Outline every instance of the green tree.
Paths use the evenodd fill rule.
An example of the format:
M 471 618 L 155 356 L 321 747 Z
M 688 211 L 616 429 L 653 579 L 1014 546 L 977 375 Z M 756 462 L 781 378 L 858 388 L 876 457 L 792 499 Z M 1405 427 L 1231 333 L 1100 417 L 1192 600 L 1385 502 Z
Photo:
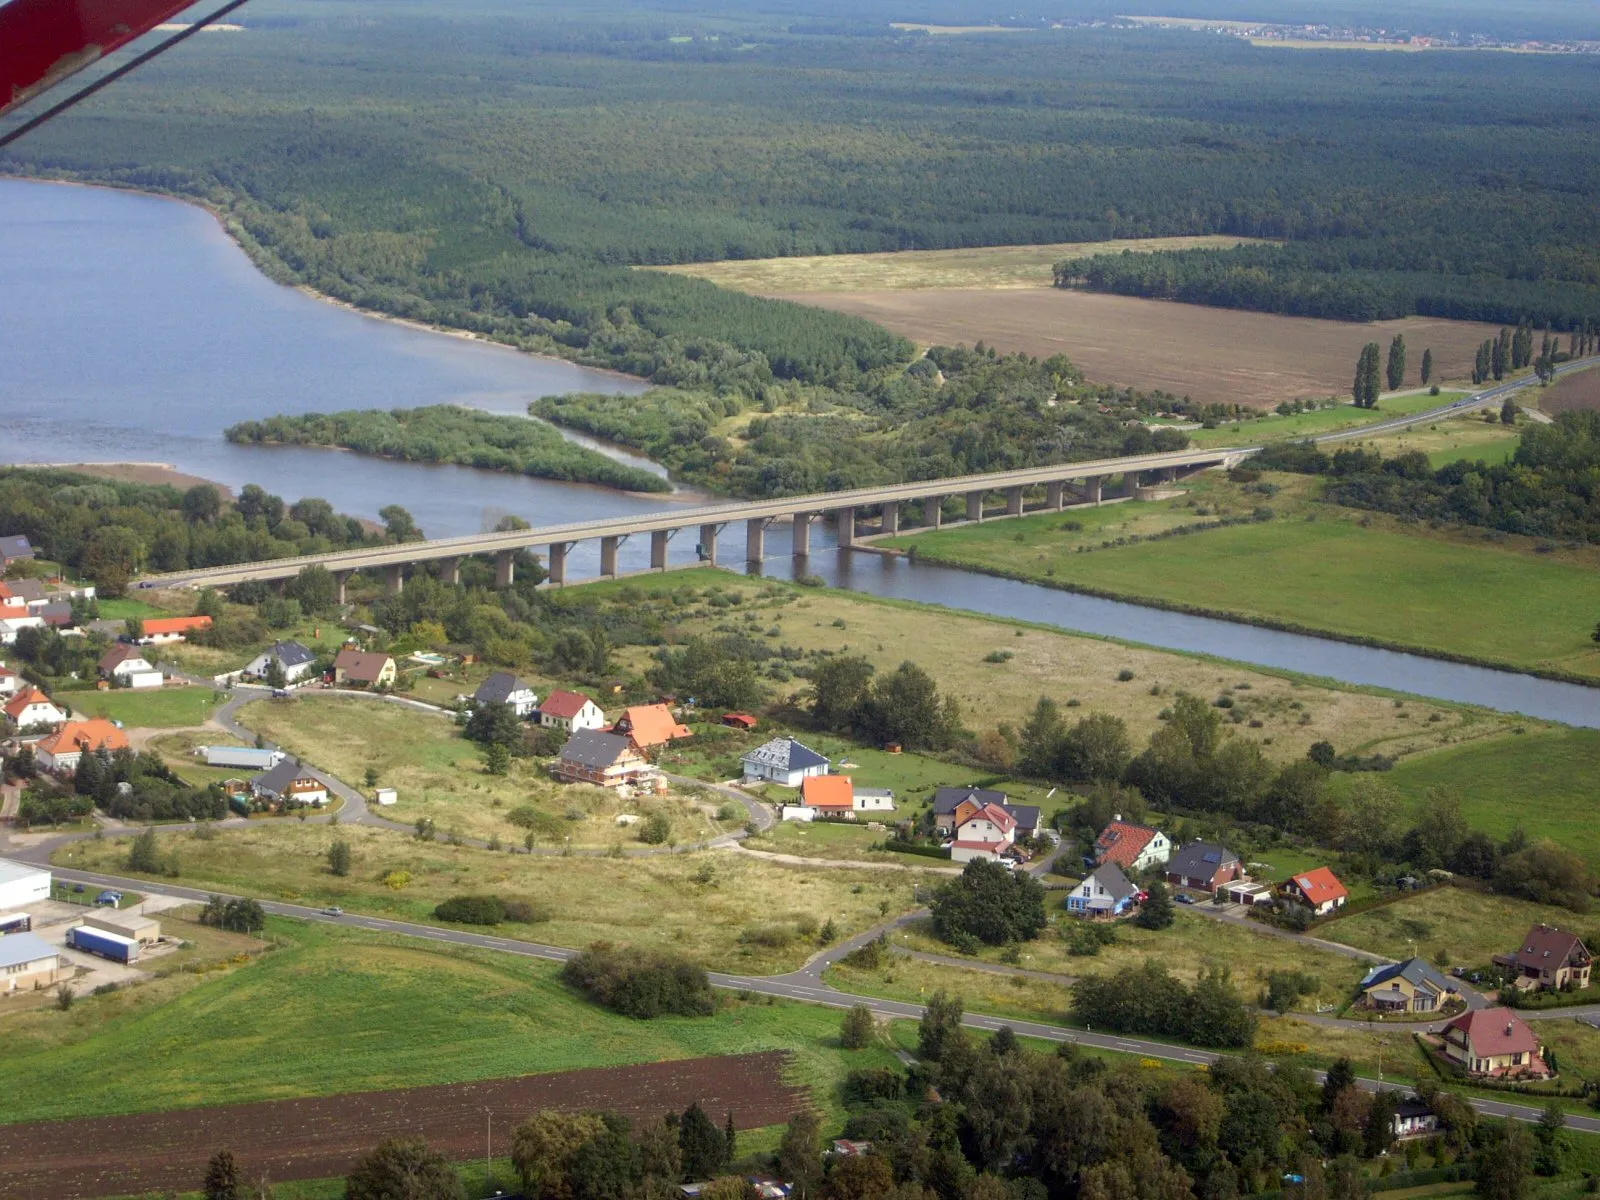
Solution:
M 341 838 L 336 840 L 331 844 L 327 855 L 330 872 L 337 877 L 345 877 L 349 875 L 352 862 L 352 853 L 350 843 L 346 840 Z
M 1060 771 L 1068 779 L 1091 781 L 1113 781 L 1120 778 L 1132 756 L 1132 743 L 1125 723 L 1121 717 L 1105 713 L 1092 713 L 1078 721 L 1062 738 L 1060 749 Z
M 917 1056 L 922 1059 L 937 1062 L 942 1058 L 947 1047 L 966 1038 L 961 1025 L 964 1009 L 960 998 L 938 989 L 929 999 L 919 1023 Z
M 502 776 L 509 774 L 511 755 L 509 747 L 502 742 L 492 742 L 482 747 L 486 772 L 491 775 Z
M 1376 407 L 1380 391 L 1380 363 L 1381 349 L 1377 342 L 1369 342 L 1364 347 L 1359 358 L 1352 390 L 1354 404 L 1358 407 L 1370 409 Z
M 127 861 L 127 866 L 129 870 L 147 874 L 158 874 L 162 872 L 164 864 L 155 828 L 147 825 L 134 839 L 130 846 Z
M 971 939 L 991 945 L 1030 940 L 1046 925 L 1043 887 L 1026 871 L 1008 871 L 997 863 L 975 859 L 967 863 L 960 876 L 940 886 L 931 903 L 933 931 L 942 940 L 955 944 Z
M 214 522 L 221 512 L 221 500 L 216 487 L 208 483 L 189 488 L 183 495 L 181 507 L 185 520 L 192 524 L 208 524 Z
M 1421 361 L 1420 372 L 1420 382 L 1425 386 L 1431 383 L 1433 371 L 1433 360 L 1431 348 L 1426 348 Z
M 517 1126 L 513 1135 L 511 1159 L 525 1192 L 542 1200 L 567 1200 L 572 1195 L 567 1176 L 580 1147 L 605 1131 L 604 1121 L 595 1113 L 576 1114 L 546 1108 L 537 1112 Z
M 728 1161 L 727 1141 L 724 1134 L 704 1111 L 698 1102 L 694 1102 L 682 1115 L 679 1123 L 678 1142 L 683 1173 L 690 1179 L 697 1180 L 711 1179 L 721 1173 Z
M 1175 908 L 1166 884 L 1157 879 L 1148 887 L 1148 897 L 1141 907 L 1135 918 L 1135 924 L 1149 930 L 1162 930 L 1170 927 L 1175 922 Z
M 380 778 L 380 774 L 376 766 L 370 765 L 365 768 L 364 775 L 364 784 L 369 789 L 376 787 Z
M 842 1020 L 841 1031 L 841 1043 L 844 1048 L 850 1050 L 864 1049 L 872 1043 L 875 1027 L 875 1021 L 871 1008 L 864 1003 L 858 1003 L 849 1009 Z
M 791 1184 L 793 1200 L 812 1200 L 817 1194 L 824 1178 L 824 1163 L 820 1142 L 820 1121 L 817 1114 L 808 1109 L 795 1114 L 788 1123 L 777 1150 L 776 1165 L 779 1176 Z
M 245 1194 L 233 1152 L 224 1148 L 211 1157 L 207 1166 L 202 1189 L 205 1200 L 244 1200 Z
M 136 641 L 144 636 L 144 621 L 140 616 L 128 617 L 124 622 L 124 631 L 128 638 Z
M 1403 335 L 1396 334 L 1389 347 L 1386 369 L 1386 380 L 1389 391 L 1398 391 L 1402 386 L 1405 378 L 1407 355 Z
M 339 592 L 337 580 L 327 568 L 319 564 L 312 564 L 302 568 L 290 585 L 289 592 L 299 603 L 304 612 L 313 616 L 331 611 L 337 606 Z
M 908 661 L 889 674 L 878 678 L 870 687 L 862 723 L 867 733 L 881 743 L 899 743 L 909 750 L 941 750 L 952 744 L 960 730 L 959 709 L 953 698 L 941 698 L 932 676 L 920 666 Z
M 1048 697 L 1040 696 L 1018 734 L 1019 746 L 1018 769 L 1023 775 L 1043 779 L 1052 775 L 1058 763 L 1061 741 L 1065 734 L 1065 726 L 1058 705 Z
M 345 1200 L 464 1200 L 464 1193 L 459 1175 L 445 1155 L 429 1148 L 423 1139 L 390 1138 L 381 1141 L 375 1149 L 360 1161 L 347 1177 L 344 1194 Z
M 1566 1147 L 1564 1133 L 1567 1123 L 1566 1114 L 1557 1101 L 1552 1100 L 1543 1109 L 1539 1121 L 1534 1127 L 1536 1145 L 1533 1167 L 1538 1175 L 1553 1176 L 1561 1172 Z
M 267 686 L 275 690 L 280 690 L 286 688 L 288 681 L 284 666 L 277 656 L 273 655 L 269 658 L 263 678 Z
M 730 1109 L 725 1115 L 723 1131 L 725 1150 L 724 1159 L 725 1163 L 730 1164 L 736 1159 L 737 1155 L 738 1136 L 733 1113 Z
M 1507 396 L 1502 403 L 1500 414 L 1500 422 L 1504 425 L 1515 425 L 1517 417 L 1517 406 L 1512 396 Z
M 386 536 L 389 541 L 398 543 L 422 540 L 424 535 L 416 525 L 411 515 L 404 507 L 397 505 L 388 505 L 379 510 L 378 515 L 385 525 Z
M 1479 1153 L 1476 1192 L 1487 1200 L 1522 1200 L 1527 1191 L 1528 1179 L 1534 1156 L 1535 1140 L 1518 1122 L 1507 1120 L 1490 1133 L 1486 1147 Z
M 517 744 L 522 738 L 522 723 L 513 706 L 504 702 L 488 702 L 475 705 L 462 732 L 468 739 L 486 746 L 497 744 L 508 748 Z

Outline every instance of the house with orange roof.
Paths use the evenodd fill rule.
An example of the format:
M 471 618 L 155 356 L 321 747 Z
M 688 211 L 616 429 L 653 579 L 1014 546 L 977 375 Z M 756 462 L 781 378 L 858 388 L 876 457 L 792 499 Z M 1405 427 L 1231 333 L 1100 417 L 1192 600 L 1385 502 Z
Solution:
M 598 730 L 606 724 L 603 710 L 587 695 L 558 689 L 550 692 L 538 707 L 537 714 L 538 723 L 543 727 L 560 729 L 567 732 L 574 732 L 581 729 Z
M 211 616 L 195 615 L 196 616 L 145 619 L 142 623 L 142 632 L 137 641 L 141 644 L 152 644 L 185 640 L 188 635 L 198 630 L 209 628 L 213 624 Z
M 1118 814 L 1097 836 L 1095 844 L 1095 864 L 1114 863 L 1124 871 L 1138 873 L 1167 862 L 1171 856 L 1172 844 L 1167 835 L 1152 827 L 1137 823 L 1123 821 Z
M 50 698 L 37 688 L 28 686 L 21 689 L 6 705 L 4 711 L 13 729 L 20 733 L 47 727 L 54 728 L 66 721 L 66 713 L 52 702 Z
M 951 861 L 965 863 L 977 859 L 997 861 L 1013 848 L 1017 822 L 1003 807 L 992 803 L 977 806 L 969 800 L 956 810 L 955 838 L 951 846 Z
M 1320 867 L 1311 871 L 1298 874 L 1292 877 L 1282 885 L 1281 890 L 1286 899 L 1309 908 L 1315 917 L 1326 916 L 1348 903 L 1348 891 L 1328 867 Z
M 802 780 L 800 787 L 803 805 L 818 815 L 854 820 L 855 811 L 853 780 L 849 776 L 829 774 L 809 777 Z
M 102 718 L 92 718 L 87 720 L 67 722 L 59 731 L 44 738 L 35 748 L 36 758 L 43 769 L 63 774 L 75 771 L 85 753 L 112 752 L 129 747 L 129 742 L 124 732 L 110 721 Z
M 615 724 L 613 732 L 629 738 L 638 750 L 647 751 L 668 744 L 672 741 L 692 736 L 691 731 L 679 722 L 667 704 L 629 706 Z

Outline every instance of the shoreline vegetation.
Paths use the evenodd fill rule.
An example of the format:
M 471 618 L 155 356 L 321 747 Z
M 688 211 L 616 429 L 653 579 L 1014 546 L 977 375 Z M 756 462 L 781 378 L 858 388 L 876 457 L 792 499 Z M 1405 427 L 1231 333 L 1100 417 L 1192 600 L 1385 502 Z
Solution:
M 671 481 L 644 469 L 621 463 L 597 451 L 566 440 L 551 424 L 538 420 L 480 412 L 451 405 L 435 405 L 412 409 L 362 410 L 277 416 L 234 424 L 223 432 L 228 441 L 239 444 L 331 447 L 383 458 L 426 464 L 448 463 L 499 472 L 570 482 L 596 484 L 634 492 L 664 494 L 673 491 Z

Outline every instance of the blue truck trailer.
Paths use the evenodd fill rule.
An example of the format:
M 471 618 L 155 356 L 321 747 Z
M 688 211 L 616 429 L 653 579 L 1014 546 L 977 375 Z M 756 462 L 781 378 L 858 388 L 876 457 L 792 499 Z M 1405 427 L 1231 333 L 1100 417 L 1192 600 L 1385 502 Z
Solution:
M 80 951 L 97 955 L 120 963 L 131 964 L 138 960 L 141 946 L 138 941 L 105 931 L 83 926 L 76 926 L 67 931 L 67 946 Z

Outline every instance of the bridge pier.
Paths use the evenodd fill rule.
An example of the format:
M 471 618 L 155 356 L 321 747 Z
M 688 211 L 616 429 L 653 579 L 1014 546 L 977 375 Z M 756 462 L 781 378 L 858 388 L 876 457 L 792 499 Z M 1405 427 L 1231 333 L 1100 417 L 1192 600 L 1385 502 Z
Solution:
M 855 543 L 855 530 L 857 510 L 853 507 L 846 507 L 836 511 L 835 516 L 837 535 L 837 543 L 840 549 L 847 549 L 853 547 Z
M 1008 516 L 1022 516 L 1024 509 L 1024 488 L 1020 486 L 1014 486 L 1007 489 L 1006 495 L 1007 499 L 1006 512 Z
M 564 585 L 566 581 L 566 566 L 567 552 L 574 543 L 555 542 L 550 544 L 549 551 L 548 576 L 548 583 L 558 586 Z
M 815 514 L 801 512 L 793 514 L 792 553 L 797 558 L 805 558 L 809 556 L 810 548 L 810 528 Z
M 757 564 L 763 562 L 765 555 L 765 533 L 771 518 L 752 518 L 747 520 L 746 555 L 746 564 Z
M 984 493 L 980 491 L 974 491 L 966 494 L 966 519 L 970 522 L 982 522 L 984 514 Z
M 722 526 L 714 523 L 700 525 L 698 552 L 700 560 L 711 566 L 717 566 L 717 542 Z
M 392 564 L 387 569 L 387 583 L 388 595 L 399 595 L 404 588 L 405 570 L 404 564 Z
M 460 570 L 461 559 L 457 556 L 438 560 L 440 582 L 454 586 L 459 585 L 461 581 Z
M 602 577 L 613 578 L 618 574 L 618 550 L 621 544 L 627 540 L 625 535 L 601 537 L 601 554 L 600 573 Z
M 1168 467 L 1162 469 L 1161 474 L 1163 481 L 1168 482 L 1176 482 L 1178 475 L 1177 467 Z
M 347 586 L 348 582 L 355 572 L 346 570 L 333 573 L 337 590 L 337 601 L 340 606 L 347 605 Z
M 515 551 L 506 550 L 496 554 L 496 572 L 495 585 L 498 590 L 511 587 L 515 580 Z
M 1065 495 L 1065 483 L 1061 481 L 1047 483 L 1047 491 L 1046 506 L 1049 511 L 1059 512 L 1063 508 Z
M 1139 484 L 1139 472 L 1135 470 L 1124 472 L 1120 495 L 1127 498 L 1134 498 Z
M 671 538 L 676 530 L 658 530 L 651 533 L 651 556 L 650 565 L 652 570 L 665 570 L 668 565 L 668 546 Z
M 1092 476 L 1083 481 L 1083 491 L 1085 500 L 1097 506 L 1102 503 L 1105 476 Z
M 900 505 L 896 502 L 889 502 L 881 505 L 881 534 L 888 536 L 895 536 L 899 531 Z
M 937 495 L 923 498 L 923 528 L 938 530 L 942 524 L 942 507 L 945 496 Z

